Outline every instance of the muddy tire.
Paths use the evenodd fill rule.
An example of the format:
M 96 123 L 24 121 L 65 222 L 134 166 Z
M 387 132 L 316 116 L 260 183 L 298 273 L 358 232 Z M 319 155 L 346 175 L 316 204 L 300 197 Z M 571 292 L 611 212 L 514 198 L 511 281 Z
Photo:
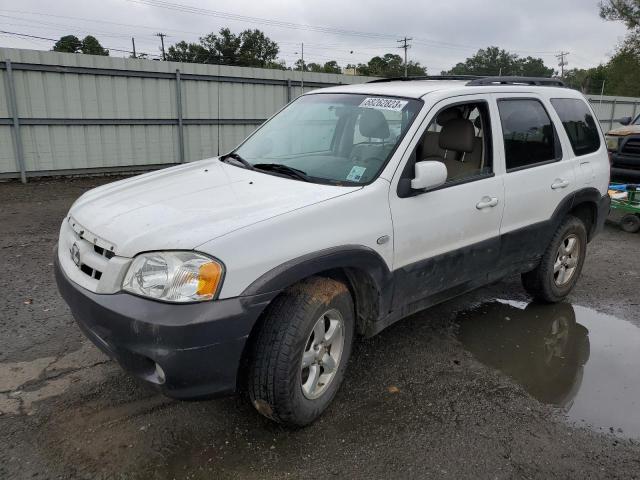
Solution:
M 354 329 L 354 305 L 348 288 L 341 282 L 329 278 L 313 277 L 291 287 L 277 297 L 269 307 L 255 341 L 248 374 L 248 391 L 251 402 L 259 413 L 277 422 L 290 426 L 304 426 L 310 424 L 320 416 L 333 399 L 342 382 L 351 351 Z
M 620 225 L 622 229 L 626 232 L 631 233 L 635 233 L 640 231 L 640 216 L 630 213 L 628 213 L 621 218 Z
M 587 241 L 587 231 L 581 220 L 572 216 L 567 216 L 563 223 L 559 226 L 545 252 L 538 266 L 532 271 L 522 274 L 522 283 L 525 290 L 538 300 L 550 303 L 555 303 L 564 299 L 574 287 L 580 275 L 586 255 Z

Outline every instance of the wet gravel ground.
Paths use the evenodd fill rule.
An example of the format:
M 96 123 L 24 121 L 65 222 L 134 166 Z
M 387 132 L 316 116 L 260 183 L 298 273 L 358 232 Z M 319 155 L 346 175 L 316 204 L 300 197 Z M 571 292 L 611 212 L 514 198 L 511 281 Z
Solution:
M 83 338 L 56 290 L 51 261 L 60 221 L 75 198 L 85 190 L 114 178 L 95 178 L 0 184 L 0 478 L 337 478 L 640 478 L 640 439 L 635 432 L 638 427 L 638 355 L 633 343 L 640 325 L 640 235 L 630 235 L 611 225 L 591 244 L 581 280 L 565 307 L 531 306 L 516 277 L 508 279 L 405 319 L 373 338 L 356 344 L 345 383 L 328 412 L 313 426 L 292 432 L 263 419 L 238 397 L 202 402 L 180 402 L 165 398 L 128 376 Z

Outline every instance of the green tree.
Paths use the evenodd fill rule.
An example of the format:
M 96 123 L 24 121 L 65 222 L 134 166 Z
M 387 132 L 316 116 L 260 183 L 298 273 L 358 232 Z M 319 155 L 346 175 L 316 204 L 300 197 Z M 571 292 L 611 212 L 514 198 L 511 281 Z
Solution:
M 442 73 L 453 75 L 486 75 L 490 76 L 503 75 L 525 76 L 536 77 L 549 77 L 554 74 L 554 70 L 545 66 L 542 59 L 530 57 L 520 58 L 517 54 L 509 52 L 496 46 L 491 46 L 484 49 L 480 49 L 476 54 L 455 66 L 450 71 Z
M 197 43 L 188 43 L 184 41 L 181 41 L 171 46 L 168 49 L 166 57 L 168 61 L 172 61 L 190 63 L 208 63 L 209 53 L 203 46 Z
M 607 69 L 605 65 L 600 65 L 597 67 L 586 69 L 573 69 L 565 71 L 564 82 L 570 87 L 579 90 L 585 94 L 600 94 L 602 90 L 603 84 L 606 88 L 606 81 Z
M 404 65 L 401 55 L 388 53 L 381 57 L 377 56 L 373 57 L 366 65 L 359 64 L 357 68 L 359 74 L 364 75 L 387 77 L 400 77 L 404 76 Z M 407 72 L 409 76 L 415 76 L 426 75 L 426 68 L 418 62 L 409 61 L 407 64 Z
M 625 43 L 614 55 L 606 66 L 606 75 L 605 94 L 640 97 L 640 84 L 637 79 L 640 78 L 640 56 L 636 45 L 630 45 Z
M 312 63 L 307 63 L 305 66 L 305 71 L 316 72 L 323 72 L 323 66 L 317 63 L 311 62 Z
M 528 56 L 529 57 L 518 59 L 516 66 L 517 75 L 529 77 L 551 77 L 556 73 L 553 68 L 549 68 L 545 66 L 544 61 L 540 58 L 535 58 Z
M 607 0 L 600 2 L 600 13 L 601 17 L 608 20 L 623 21 L 630 30 L 640 28 L 640 0 Z
M 79 38 L 73 35 L 67 35 L 60 38 L 54 45 L 52 50 L 58 52 L 74 53 L 78 53 L 81 51 L 82 43 Z
M 238 37 L 240 44 L 238 52 L 239 62 L 240 65 L 254 67 L 264 67 L 276 60 L 279 50 L 278 44 L 269 39 L 264 33 L 256 29 L 251 30 L 246 30 L 240 33 Z
M 82 40 L 81 51 L 83 54 L 109 56 L 109 51 L 103 48 L 99 42 L 95 37 L 89 35 Z
M 60 38 L 55 44 L 52 51 L 72 53 L 80 53 L 92 55 L 97 55 L 108 56 L 109 54 L 109 50 L 103 48 L 99 42 L 95 37 L 88 35 L 82 41 L 77 37 L 73 35 L 68 35 Z
M 240 49 L 242 43 L 241 39 L 227 28 L 222 28 L 218 34 L 211 33 L 200 38 L 200 44 L 207 52 L 207 61 L 204 63 L 221 63 L 231 65 L 240 65 L 239 55 Z
M 229 65 L 253 67 L 285 69 L 284 63 L 276 61 L 279 50 L 279 46 L 258 29 L 245 30 L 238 34 L 234 34 L 227 28 L 223 28 L 217 34 L 213 32 L 200 38 L 198 43 L 179 42 L 169 47 L 167 60 L 194 63 L 223 64 Z
M 341 73 L 341 69 L 337 62 L 338 61 L 333 60 L 326 62 L 322 68 L 323 73 L 328 73 L 339 74 Z

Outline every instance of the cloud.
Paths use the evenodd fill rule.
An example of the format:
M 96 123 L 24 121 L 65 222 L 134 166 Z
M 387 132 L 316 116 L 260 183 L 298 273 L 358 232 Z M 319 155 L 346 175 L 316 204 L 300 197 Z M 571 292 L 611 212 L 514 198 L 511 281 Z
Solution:
M 249 16 L 367 33 L 367 36 L 323 33 L 303 28 L 294 29 L 278 27 L 258 21 L 252 23 L 162 9 L 125 0 L 87 0 L 83 2 L 63 0 L 53 3 L 36 0 L 23 0 L 18 4 L 11 4 L 11 9 L 0 9 L 0 29 L 54 38 L 70 33 L 79 35 L 94 34 L 106 47 L 130 49 L 131 37 L 135 37 L 138 51 L 159 54 L 159 39 L 153 35 L 158 31 L 168 32 L 167 45 L 181 40 L 196 41 L 199 36 L 226 26 L 235 31 L 251 28 L 260 28 L 280 44 L 282 57 L 290 66 L 299 55 L 301 42 L 305 42 L 305 61 L 323 63 L 334 58 L 340 64 L 365 62 L 374 55 L 390 52 L 401 54 L 396 40 L 406 35 L 413 38 L 409 58 L 429 67 L 429 73 L 438 73 L 471 55 L 480 48 L 495 45 L 523 56 L 542 57 L 548 66 L 556 66 L 555 54 L 561 50 L 570 51 L 569 67 L 590 67 L 605 61 L 626 32 L 623 24 L 600 20 L 596 1 L 574 0 L 539 0 L 535 2 L 520 0 L 470 0 L 426 1 L 410 0 L 402 2 L 351 0 L 325 0 L 321 2 L 305 2 L 289 0 L 263 0 L 259 2 L 243 0 L 174 1 L 200 8 Z M 51 42 L 0 35 L 0 46 L 51 49 Z

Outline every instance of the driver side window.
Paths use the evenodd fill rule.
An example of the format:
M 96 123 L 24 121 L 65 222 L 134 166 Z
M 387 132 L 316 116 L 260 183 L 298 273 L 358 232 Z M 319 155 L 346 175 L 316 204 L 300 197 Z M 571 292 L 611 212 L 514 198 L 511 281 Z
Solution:
M 459 104 L 440 110 L 425 130 L 415 150 L 415 161 L 438 161 L 444 163 L 447 168 L 447 179 L 445 185 L 468 181 L 478 177 L 483 177 L 493 172 L 492 151 L 489 110 L 486 102 L 472 102 L 474 103 Z

